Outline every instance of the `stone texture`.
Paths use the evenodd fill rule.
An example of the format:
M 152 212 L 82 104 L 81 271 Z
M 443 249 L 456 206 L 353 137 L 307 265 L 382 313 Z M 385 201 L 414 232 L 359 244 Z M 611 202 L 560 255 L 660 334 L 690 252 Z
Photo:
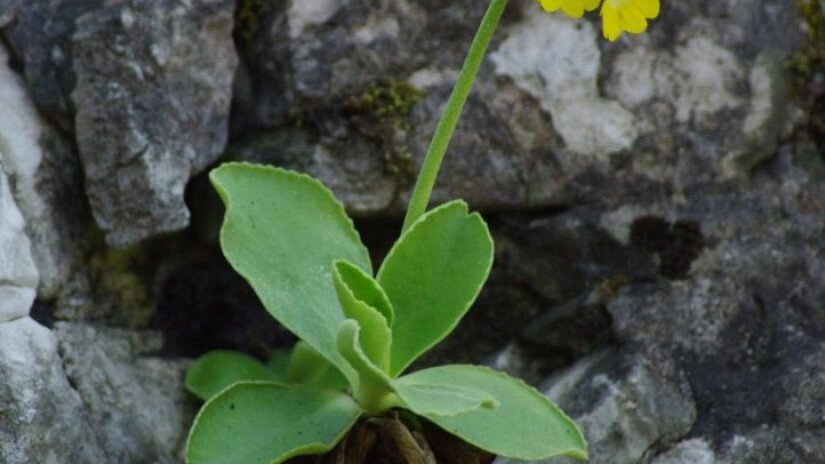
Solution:
M 188 212 L 183 202 L 183 190 L 190 176 L 206 167 L 222 152 L 225 144 L 232 81 L 237 60 L 231 39 L 233 2 L 226 0 L 202 0 L 189 5 L 157 1 L 120 4 L 86 14 L 77 21 L 78 31 L 72 36 L 73 68 L 77 81 L 71 98 L 77 109 L 75 127 L 86 178 L 87 191 L 96 222 L 106 232 L 108 244 L 119 247 L 128 246 L 148 236 L 184 228 L 188 223 Z
M 75 30 L 75 23 L 78 17 L 103 6 L 104 0 L 37 0 L 33 1 L 3 0 L 0 3 L 0 26 L 7 43 L 23 69 L 23 75 L 30 89 L 31 97 L 47 116 L 65 130 L 69 130 L 73 127 L 72 108 L 70 93 L 74 85 L 74 77 L 70 71 L 72 66 L 71 35 Z
M 13 181 L 12 190 L 26 223 L 26 233 L 32 243 L 31 250 L 40 276 L 39 297 L 47 299 L 56 297 L 59 291 L 78 270 L 82 250 L 79 241 L 90 218 L 83 193 L 80 164 L 70 142 L 39 115 L 19 75 L 8 67 L 8 55 L 4 47 L 0 47 L 0 105 L 6 109 L 0 116 L 0 157 L 9 176 Z
M 680 443 L 651 461 L 652 464 L 716 464 L 718 461 L 715 454 L 710 447 L 708 443 L 700 439 L 691 439 Z
M 185 440 L 189 424 L 194 416 L 194 403 L 182 387 L 184 371 L 188 362 L 162 359 L 150 356 L 161 348 L 162 341 L 157 334 L 90 326 L 85 324 L 58 322 L 55 326 L 55 333 L 60 342 L 66 373 L 72 380 L 89 413 L 92 430 L 98 431 L 100 444 L 110 462 L 128 463 L 149 462 L 161 464 L 177 462 L 177 454 Z
M 614 352 L 603 351 L 581 361 L 563 374 L 553 378 L 545 390 L 546 394 L 571 415 L 584 430 L 588 442 L 591 464 L 625 464 L 645 462 L 653 445 L 661 446 L 689 431 L 696 416 L 696 410 L 687 385 L 677 376 L 665 376 L 650 366 L 648 360 L 626 358 Z M 571 463 L 576 461 L 562 459 L 545 461 L 557 463 Z M 501 458 L 500 463 L 511 462 Z
M 804 29 L 791 0 L 768 2 L 697 2 L 672 8 L 652 26 L 650 33 L 606 45 L 593 24 L 542 13 L 535 1 L 512 4 L 484 65 L 444 165 L 434 196 L 435 202 L 461 196 L 480 209 L 536 208 L 604 201 L 598 184 L 616 193 L 612 198 L 635 195 L 642 190 L 673 189 L 689 193 L 710 182 L 741 176 L 774 153 L 780 138 L 799 114 L 789 103 L 787 81 L 781 63 L 801 45 Z M 263 145 L 241 139 L 243 157 L 304 169 L 308 162 L 280 153 L 295 152 L 291 140 L 309 141 L 303 152 L 346 161 L 335 170 L 309 165 L 310 172 L 337 187 L 353 175 L 353 166 L 361 166 L 365 178 L 377 176 L 373 164 L 385 162 L 373 202 L 343 187 L 336 190 L 356 214 L 397 213 L 403 208 L 414 176 L 481 12 L 474 1 L 355 1 L 345 3 L 315 1 L 288 8 L 272 6 L 262 14 L 249 44 L 243 48 L 246 70 L 238 86 L 236 133 L 278 127 L 279 139 Z M 353 114 L 349 102 L 390 81 L 406 81 L 425 93 L 408 114 Z M 764 41 L 766 31 L 776 31 L 782 40 Z
M 24 231 L 25 224 L 22 216 L 12 195 L 8 179 L 4 172 L 3 158 L 0 156 L 0 323 L 24 317 L 28 314 L 35 297 L 35 292 L 38 282 L 38 274 L 30 252 L 30 243 Z
M 578 22 L 545 14 L 532 0 L 510 3 L 441 172 L 435 202 L 463 196 L 486 215 L 497 242 L 496 267 L 478 304 L 455 334 L 422 362 L 470 361 L 491 363 L 538 385 L 579 420 L 591 442 L 591 463 L 758 464 L 825 462 L 825 345 L 825 241 L 825 194 L 823 70 L 804 76 L 790 74 L 785 60 L 800 52 L 816 58 L 814 23 L 805 25 L 794 0 L 747 2 L 734 0 L 667 3 L 648 33 L 608 43 L 600 39 L 596 18 Z M 155 236 L 184 226 L 188 219 L 182 200 L 185 183 L 223 151 L 231 97 L 231 147 L 226 157 L 283 165 L 318 176 L 344 200 L 378 259 L 395 237 L 411 183 L 482 11 L 477 1 L 402 0 L 206 1 L 0 0 L 0 32 L 11 55 L 0 69 L 0 145 L 0 269 L 41 273 L 33 316 L 54 328 L 54 334 L 25 318 L 37 283 L 35 273 L 13 277 L 26 285 L 0 288 L 0 306 L 12 302 L 15 321 L 0 324 L 0 462 L 177 462 L 192 410 L 180 384 L 187 357 L 223 345 L 263 355 L 289 338 L 256 305 L 252 294 L 223 262 L 213 240 L 220 209 L 203 176 L 197 176 L 189 197 L 202 230 L 168 239 Z M 158 238 L 122 254 L 108 250 L 92 229 L 88 202 L 110 245 L 126 246 L 148 237 Z M 230 15 L 237 2 L 235 40 L 242 63 L 230 95 L 235 64 Z M 30 240 L 34 260 L 24 256 Z M 5 269 L 11 259 L 26 264 Z M 146 324 L 164 331 L 165 341 Z
M 94 431 L 90 428 L 87 416 L 80 399 L 67 380 L 58 353 L 57 342 L 52 333 L 29 318 L 22 318 L 12 322 L 0 323 L 0 377 L 3 381 L 0 385 L 0 460 L 7 464 L 28 464 L 34 462 L 50 464 L 109 462 L 98 445 Z

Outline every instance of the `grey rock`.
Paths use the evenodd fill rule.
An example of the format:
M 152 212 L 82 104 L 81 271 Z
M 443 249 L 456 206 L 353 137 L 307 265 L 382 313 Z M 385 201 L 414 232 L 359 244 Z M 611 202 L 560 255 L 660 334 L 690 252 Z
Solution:
M 86 324 L 58 322 L 54 329 L 62 351 L 66 373 L 73 382 L 88 411 L 91 425 L 99 434 L 101 446 L 110 462 L 127 463 L 175 463 L 194 415 L 194 402 L 183 389 L 183 375 L 188 362 L 162 359 L 151 356 L 161 347 L 162 341 L 158 334 L 91 326 Z
M 36 289 L 38 282 L 38 273 L 30 252 L 30 243 L 24 231 L 25 224 L 22 216 L 12 195 L 8 179 L 4 172 L 4 160 L 0 156 L 0 323 L 20 318 L 27 316 L 35 296 Z
M 230 157 L 251 162 L 284 165 L 317 178 L 329 180 L 324 184 L 332 190 L 336 197 L 346 204 L 349 212 L 356 214 L 363 214 L 387 209 L 395 199 L 397 185 L 384 175 L 384 158 L 373 151 L 369 140 L 357 139 L 348 148 L 355 156 L 348 156 L 315 143 L 309 131 L 289 130 L 287 131 L 273 131 L 253 136 L 233 146 L 229 153 Z M 373 153 L 377 156 L 368 156 Z
M 74 77 L 71 72 L 72 58 L 71 34 L 75 31 L 77 17 L 103 6 L 104 0 L 38 0 L 32 1 L 2 0 L 0 4 L 0 27 L 8 45 L 21 65 L 33 99 L 41 110 L 64 130 L 70 130 L 73 126 L 70 93 L 74 85 Z
M 646 35 L 628 37 L 615 44 L 604 44 L 595 25 L 541 12 L 536 2 L 513 3 L 493 44 L 453 141 L 433 197 L 436 203 L 462 196 L 479 209 L 534 208 L 611 201 L 672 189 L 687 193 L 702 189 L 707 183 L 742 177 L 772 154 L 799 114 L 789 97 L 781 62 L 799 49 L 805 31 L 791 0 L 768 2 L 695 2 L 667 10 Z M 276 127 L 312 141 L 303 150 L 310 159 L 320 151 L 335 159 L 363 158 L 362 166 L 386 160 L 374 201 L 343 192 L 354 212 L 399 214 L 408 199 L 411 180 L 419 166 L 481 11 L 476 2 L 358 1 L 327 1 L 268 7 L 260 16 L 244 49 L 246 77 L 238 82 L 238 134 Z M 409 113 L 382 119 L 348 111 L 348 103 L 373 87 L 394 81 L 408 82 L 425 93 Z M 329 184 L 351 176 L 351 167 L 315 171 Z M 303 168 L 305 163 L 294 158 L 251 154 L 251 159 L 268 159 L 289 167 Z M 768 29 L 782 36 L 782 40 L 764 41 Z M 385 202 L 389 191 L 395 192 L 392 203 Z
M 67 380 L 58 354 L 57 341 L 50 331 L 29 318 L 22 318 L 12 322 L 0 323 L 0 377 L 4 378 L 0 385 L 0 461 L 7 464 L 27 464 L 31 463 L 60 464 L 107 462 L 89 422 L 80 399 Z
M 716 455 L 707 442 L 701 439 L 692 439 L 681 442 L 666 452 L 657 456 L 651 461 L 651 464 L 713 464 L 722 463 L 717 459 Z
M 568 371 L 551 380 L 546 394 L 574 417 L 583 429 L 587 439 L 592 463 L 627 464 L 640 462 L 647 458 L 651 448 L 672 441 L 688 432 L 696 417 L 696 410 L 689 389 L 677 375 L 664 376 L 645 359 L 624 359 L 614 353 L 602 352 L 579 362 Z
M 77 82 L 71 95 L 76 108 L 75 129 L 86 178 L 86 189 L 95 219 L 106 233 L 107 243 L 124 248 L 152 235 L 181 229 L 187 225 L 189 216 L 183 201 L 183 190 L 190 177 L 214 161 L 225 147 L 231 89 L 237 58 L 231 37 L 234 2 L 229 0 L 200 0 L 187 4 L 156 1 L 121 3 L 88 13 L 77 20 L 77 30 L 72 39 L 73 68 Z
M 26 233 L 32 243 L 31 250 L 41 278 L 37 293 L 41 299 L 54 298 L 65 284 L 79 269 L 83 248 L 79 242 L 85 228 L 91 221 L 82 188 L 82 176 L 79 160 L 71 147 L 71 143 L 38 114 L 22 80 L 6 63 L 8 56 L 4 47 L 0 47 L 0 102 L 5 110 L 0 117 L 0 158 L 12 182 L 12 190 L 26 223 Z

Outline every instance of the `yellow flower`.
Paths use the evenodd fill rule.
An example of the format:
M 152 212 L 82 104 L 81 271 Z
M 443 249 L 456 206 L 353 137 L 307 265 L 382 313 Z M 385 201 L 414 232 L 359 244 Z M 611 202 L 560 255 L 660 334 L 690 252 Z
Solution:
M 560 9 L 572 18 L 581 18 L 585 11 L 595 10 L 601 2 L 601 13 L 603 24 L 603 34 L 609 41 L 615 41 L 622 32 L 641 33 L 647 29 L 647 19 L 652 19 L 658 16 L 660 8 L 660 0 L 537 0 L 546 12 L 554 12 Z
M 623 31 L 631 33 L 640 33 L 646 30 L 647 26 L 647 19 L 652 19 L 658 16 L 660 7 L 659 0 L 604 0 L 601 10 L 601 14 L 603 23 L 603 33 L 606 38 L 611 41 L 615 41 Z
M 561 8 L 568 16 L 575 18 L 581 18 L 585 11 L 591 11 L 597 8 L 601 0 L 538 0 L 545 11 L 550 12 L 554 12 Z

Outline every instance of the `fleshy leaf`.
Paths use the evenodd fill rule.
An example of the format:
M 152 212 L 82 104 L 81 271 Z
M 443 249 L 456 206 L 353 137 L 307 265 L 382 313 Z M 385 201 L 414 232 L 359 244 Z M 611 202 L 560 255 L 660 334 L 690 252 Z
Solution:
M 393 382 L 384 371 L 377 367 L 367 356 L 361 347 L 360 336 L 360 327 L 357 321 L 349 319 L 343 322 L 339 328 L 337 339 L 338 348 L 343 356 L 358 374 L 358 380 L 353 387 L 353 395 L 359 403 L 368 413 L 373 414 L 380 412 L 393 406 L 399 405 Z
M 287 369 L 287 378 L 289 383 L 315 386 L 321 388 L 326 388 L 341 389 L 346 387 L 349 383 L 342 373 L 324 357 L 308 344 L 302 341 L 298 341 L 295 345 L 292 352 Z
M 288 368 L 290 360 L 290 352 L 285 350 L 274 350 L 267 361 L 267 368 L 280 380 L 287 383 L 288 375 Z
M 393 339 L 390 374 L 395 378 L 415 359 L 436 344 L 452 331 L 477 297 L 492 265 L 493 257 L 493 242 L 486 225 L 478 213 L 469 214 L 466 202 L 453 201 L 432 210 L 421 217 L 396 243 L 380 268 L 377 279 L 389 298 L 395 312 L 395 318 L 392 328 Z
M 322 184 L 308 176 L 273 167 L 238 163 L 227 163 L 212 171 L 209 177 L 226 205 L 226 212 L 221 232 L 221 244 L 224 254 L 234 269 L 249 282 L 266 308 L 277 320 L 342 370 L 348 368 L 334 346 L 337 327 L 345 319 L 339 305 L 331 276 L 330 267 L 335 260 L 346 260 L 369 272 L 371 267 L 367 251 L 341 205 Z
M 426 383 L 419 383 L 410 381 L 405 376 L 394 381 L 397 393 L 404 402 L 406 408 L 419 415 L 450 416 L 471 411 L 482 407 L 487 408 L 493 408 L 497 406 L 496 400 L 488 394 L 474 389 L 449 385 Z
M 576 424 L 543 395 L 523 382 L 500 372 L 479 366 L 459 365 L 449 365 L 422 370 L 403 377 L 405 381 L 417 383 L 433 383 L 473 389 L 485 392 L 496 399 L 499 404 L 494 408 L 481 408 L 452 416 L 422 415 L 442 428 L 469 443 L 499 456 L 530 460 L 545 459 L 561 455 L 583 460 L 587 458 L 586 443 Z
M 363 272 L 353 265 L 346 262 L 336 262 L 333 268 L 333 274 L 340 304 L 346 317 L 357 321 L 361 329 L 360 335 L 361 347 L 368 358 L 379 368 L 383 371 L 389 370 L 390 350 L 392 337 L 386 317 L 375 308 L 358 298 L 348 283 L 352 281 L 364 280 Z
M 192 394 L 205 401 L 236 382 L 261 380 L 278 381 L 285 380 L 279 377 L 256 359 L 244 353 L 229 351 L 213 351 L 196 359 L 186 372 L 185 386 Z
M 250 382 L 235 384 L 207 402 L 196 417 L 187 442 L 186 459 L 187 464 L 278 464 L 293 456 L 323 453 L 333 448 L 358 419 L 363 410 L 347 395 L 329 390 L 321 390 L 306 386 L 284 385 L 267 382 Z
M 388 325 L 392 325 L 394 321 L 394 311 L 387 296 L 376 280 L 369 274 L 351 263 L 341 262 L 346 264 L 339 267 L 340 277 L 347 285 L 357 299 L 365 303 L 379 311 L 385 318 Z

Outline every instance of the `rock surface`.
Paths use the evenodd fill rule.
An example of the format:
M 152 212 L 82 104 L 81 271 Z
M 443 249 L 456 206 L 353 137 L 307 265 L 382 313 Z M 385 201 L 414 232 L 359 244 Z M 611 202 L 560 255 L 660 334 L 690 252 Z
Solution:
M 183 201 L 184 187 L 191 176 L 211 163 L 222 153 L 226 141 L 232 82 L 237 59 L 231 39 L 233 2 L 228 0 L 203 0 L 187 5 L 158 0 L 123 4 L 88 13 L 77 20 L 77 30 L 72 37 L 73 69 L 77 82 L 70 96 L 76 109 L 75 130 L 86 177 L 87 192 L 97 224 L 106 232 L 108 244 L 118 247 L 129 246 L 146 237 L 183 228 L 188 224 L 188 213 Z
M 186 439 L 185 430 L 179 425 L 190 422 L 194 417 L 194 402 L 181 387 L 187 361 L 167 361 L 151 356 L 161 348 L 162 341 L 157 334 L 143 333 L 120 329 L 97 328 L 84 324 L 60 322 L 55 325 L 55 334 L 59 340 L 66 375 L 73 380 L 75 388 L 88 408 L 92 428 L 99 433 L 101 446 L 110 462 L 149 462 L 161 464 L 177 462 L 178 451 Z
M 49 330 L 29 318 L 22 318 L 12 322 L 0 323 L 0 377 L 4 378 L 0 386 L 1 421 L 0 430 L 0 461 L 9 464 L 24 464 L 39 462 L 50 464 L 108 462 L 98 444 L 95 432 L 90 426 L 87 415 L 76 391 L 72 388 L 63 371 L 55 337 Z
M 463 197 L 483 212 L 496 239 L 496 266 L 478 303 L 453 336 L 420 363 L 484 361 L 527 379 L 554 399 L 584 426 L 594 464 L 763 464 L 825 462 L 825 157 L 825 20 L 814 4 L 792 0 L 667 2 L 647 33 L 608 43 L 601 39 L 596 14 L 581 22 L 543 13 L 533 0 L 511 2 L 483 66 L 439 178 L 434 201 Z M 396 236 L 412 181 L 484 7 L 474 0 L 340 0 L 264 1 L 0 0 L 0 280 L 0 463 L 178 463 L 195 404 L 184 392 L 181 379 L 189 358 L 212 348 L 237 348 L 261 357 L 291 340 L 259 307 L 253 294 L 226 265 L 215 243 L 221 207 L 200 171 L 222 157 L 275 164 L 311 173 L 332 188 L 351 212 L 378 261 Z M 184 188 L 195 228 L 179 234 L 165 234 L 188 225 Z
M 3 170 L 2 158 L 0 158 L 0 254 L 3 258 L 0 262 L 0 323 L 9 321 L 27 316 L 36 294 L 36 289 L 38 282 L 38 273 L 31 256 L 29 240 L 24 231 L 24 220 L 12 195 L 8 179 Z
M 5 110 L 0 116 L 0 157 L 8 175 L 13 181 L 12 189 L 26 223 L 26 232 L 32 243 L 31 250 L 40 277 L 39 298 L 54 298 L 78 269 L 81 251 L 78 242 L 89 219 L 88 207 L 83 195 L 81 167 L 70 142 L 39 115 L 20 76 L 7 66 L 9 56 L 4 47 L 0 47 L 0 104 Z M 25 269 L 25 265 L 17 264 L 18 269 Z

